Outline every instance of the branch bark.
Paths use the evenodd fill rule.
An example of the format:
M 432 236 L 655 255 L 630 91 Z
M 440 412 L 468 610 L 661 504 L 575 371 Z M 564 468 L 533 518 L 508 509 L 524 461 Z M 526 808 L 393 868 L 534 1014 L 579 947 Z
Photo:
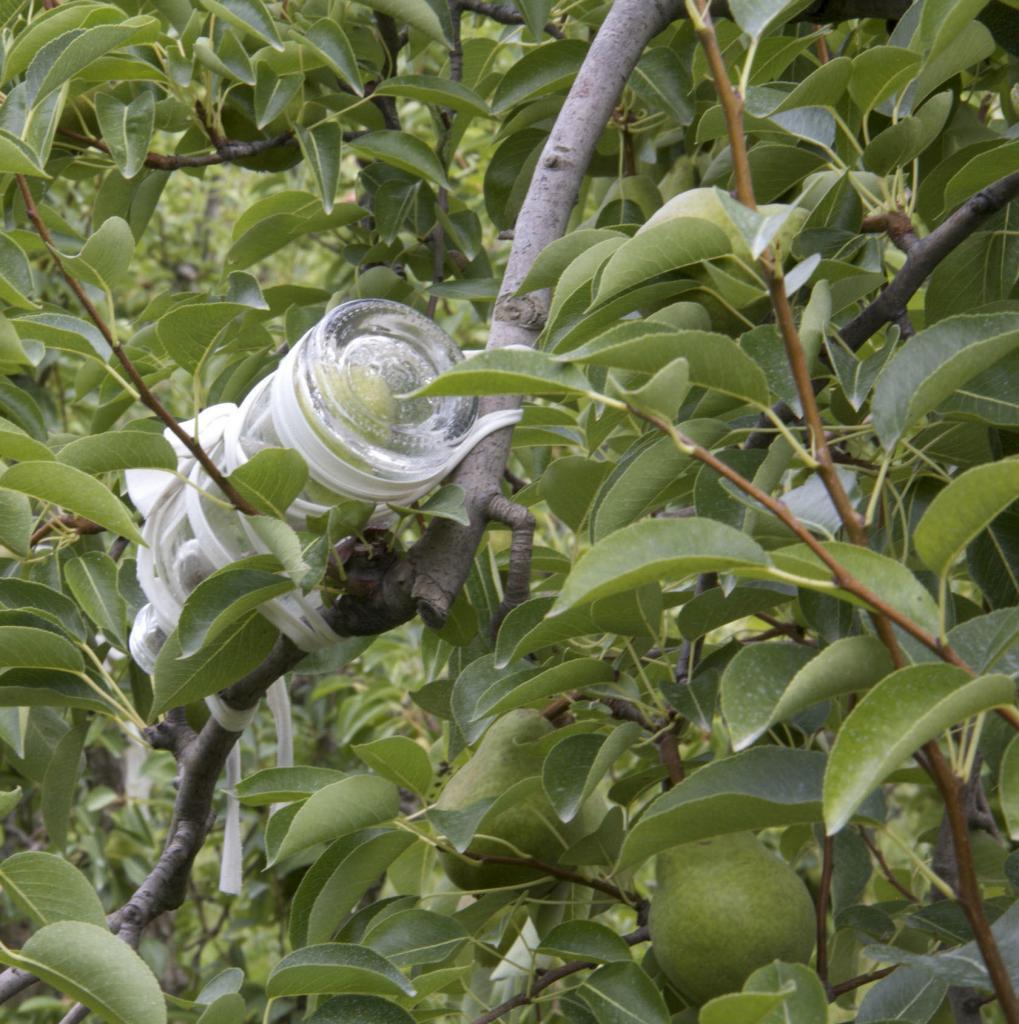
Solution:
M 924 283 L 940 262 L 991 217 L 1019 195 L 1019 170 L 987 186 L 965 202 L 937 228 L 924 238 L 909 245 L 906 262 L 881 294 L 841 330 L 841 338 L 853 351 L 857 350 L 884 325 L 895 320 L 905 312 L 909 300 Z
M 616 0 L 595 38 L 544 147 L 515 226 L 513 242 L 487 345 L 490 350 L 515 344 L 533 347 L 547 316 L 550 297 L 547 290 L 520 296 L 515 294 L 539 254 L 547 245 L 563 235 L 594 149 L 628 78 L 649 40 L 679 14 L 680 0 Z M 446 520 L 434 520 L 406 560 L 393 568 L 379 587 L 379 598 L 370 609 L 340 601 L 344 629 L 351 633 L 375 633 L 405 621 L 417 611 L 428 626 L 441 626 L 468 573 L 489 517 L 492 499 L 501 494 L 501 481 L 509 453 L 511 430 L 506 428 L 487 437 L 466 457 L 449 479 L 465 489 L 471 525 L 465 526 Z M 519 397 L 493 396 L 481 400 L 481 413 L 520 406 Z

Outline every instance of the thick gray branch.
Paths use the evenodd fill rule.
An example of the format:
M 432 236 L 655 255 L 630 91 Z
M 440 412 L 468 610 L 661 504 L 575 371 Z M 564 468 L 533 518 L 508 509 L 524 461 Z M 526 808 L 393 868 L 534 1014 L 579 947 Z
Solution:
M 681 12 L 681 0 L 616 0 L 597 34 L 561 110 L 539 160 L 514 228 L 514 238 L 488 342 L 489 349 L 515 344 L 534 345 L 547 315 L 549 296 L 545 292 L 513 297 L 541 250 L 563 235 L 594 149 L 628 79 L 649 40 Z M 465 527 L 447 520 L 435 520 L 410 556 L 415 575 L 411 593 L 417 609 L 428 625 L 441 624 L 468 574 L 487 521 L 491 498 L 500 492 L 500 483 L 509 453 L 511 431 L 507 429 L 489 436 L 467 456 L 450 479 L 465 488 L 471 524 Z M 495 396 L 482 401 L 482 412 L 517 407 L 520 399 L 512 396 Z
M 937 228 L 924 238 L 910 246 L 906 262 L 882 293 L 841 330 L 841 336 L 850 349 L 857 350 L 884 325 L 895 320 L 904 313 L 910 299 L 923 284 L 941 261 L 991 217 L 1019 195 L 1019 170 L 1002 178 L 978 192 L 959 207 Z

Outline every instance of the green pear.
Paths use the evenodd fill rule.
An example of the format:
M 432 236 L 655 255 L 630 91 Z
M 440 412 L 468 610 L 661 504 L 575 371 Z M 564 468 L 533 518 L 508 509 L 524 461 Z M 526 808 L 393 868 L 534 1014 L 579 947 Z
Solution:
M 535 710 L 521 709 L 509 712 L 490 727 L 473 756 L 448 782 L 435 806 L 440 810 L 459 811 L 483 800 L 498 797 L 518 781 L 540 774 L 545 752 L 540 740 L 552 730 L 551 724 Z M 561 821 L 541 790 L 526 801 L 500 812 L 491 820 L 485 820 L 480 834 L 468 848 L 468 853 L 518 857 L 517 851 L 536 859 L 555 864 L 563 851 L 583 833 L 582 814 L 567 825 Z M 474 862 L 449 854 L 440 854 L 441 863 L 448 877 L 461 889 L 473 891 L 524 884 L 544 877 L 540 870 L 531 867 Z
M 697 1005 L 722 994 L 739 990 L 751 972 L 775 960 L 804 963 L 809 960 L 815 944 L 815 909 L 805 884 L 788 865 L 764 848 L 749 832 L 686 843 L 660 854 L 657 863 L 657 888 L 651 900 L 649 926 L 655 960 L 682 996 Z

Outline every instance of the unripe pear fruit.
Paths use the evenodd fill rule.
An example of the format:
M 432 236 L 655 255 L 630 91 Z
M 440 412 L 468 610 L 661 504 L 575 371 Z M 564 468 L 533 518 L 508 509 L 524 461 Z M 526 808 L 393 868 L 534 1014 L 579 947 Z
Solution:
M 649 926 L 655 960 L 682 996 L 697 1006 L 721 994 L 739 991 L 751 972 L 775 960 L 804 963 L 809 960 L 815 944 L 815 911 L 809 892 L 800 877 L 784 862 L 764 848 L 751 833 L 740 833 L 686 843 L 659 855 L 657 863 L 657 887 L 650 904 Z
M 729 238 L 734 254 L 745 260 L 752 259 L 750 249 L 739 229 L 730 217 L 716 189 L 709 187 L 699 187 L 680 193 L 669 200 L 647 220 L 639 230 L 638 234 L 652 227 L 677 218 L 696 218 L 708 221 L 719 227 Z M 792 241 L 809 214 L 804 210 L 796 207 L 789 215 L 786 221 L 778 231 L 772 242 L 783 254 L 788 252 Z M 766 204 L 758 207 L 757 212 L 765 217 L 780 213 L 789 208 L 782 204 Z
M 520 709 L 509 712 L 490 727 L 473 756 L 448 782 L 435 806 L 440 810 L 459 811 L 486 799 L 497 798 L 518 781 L 540 774 L 545 748 L 538 742 L 553 729 L 551 724 L 535 710 Z M 582 814 L 566 825 L 559 819 L 542 790 L 520 803 L 500 812 L 482 825 L 482 834 L 468 846 L 468 853 L 516 857 L 515 849 L 536 860 L 554 863 L 568 846 L 583 834 Z M 548 877 L 533 867 L 474 862 L 449 854 L 440 854 L 441 865 L 448 877 L 464 891 L 475 891 L 517 885 Z

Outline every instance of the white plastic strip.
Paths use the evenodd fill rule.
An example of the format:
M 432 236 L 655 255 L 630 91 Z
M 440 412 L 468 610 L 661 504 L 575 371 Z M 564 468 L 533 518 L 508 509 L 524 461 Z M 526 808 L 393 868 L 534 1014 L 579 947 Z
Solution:
M 241 892 L 243 880 L 243 846 L 240 821 L 240 805 L 234 789 L 240 781 L 241 771 L 241 755 L 238 741 L 229 752 L 226 765 L 227 804 L 219 884 L 220 891 L 228 894 L 237 895 Z
M 238 740 L 229 752 L 226 765 L 227 802 L 219 887 L 225 893 L 236 895 L 241 892 L 242 882 L 243 847 L 240 822 L 240 807 L 235 790 L 241 776 L 241 754 Z M 242 733 L 257 714 L 257 705 L 246 709 L 235 709 L 226 704 L 218 694 L 204 698 L 212 716 L 221 727 L 229 732 Z
M 226 731 L 240 733 L 244 731 L 257 714 L 257 705 L 247 709 L 235 709 L 226 704 L 216 693 L 204 699 L 213 718 Z

